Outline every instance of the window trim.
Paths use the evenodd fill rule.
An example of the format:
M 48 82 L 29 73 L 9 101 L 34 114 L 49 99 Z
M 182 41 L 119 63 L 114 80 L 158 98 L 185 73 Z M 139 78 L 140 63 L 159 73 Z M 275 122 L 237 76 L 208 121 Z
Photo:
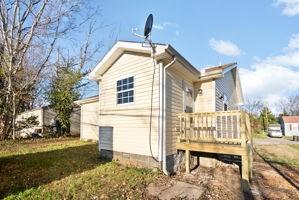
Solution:
M 135 102 L 135 94 L 136 96 L 135 87 L 135 77 L 133 74 L 132 76 L 128 76 L 121 78 L 117 79 L 115 83 L 115 93 L 116 101 L 115 99 L 116 106 L 121 106 L 134 104 Z M 121 102 L 123 103 L 118 103 L 118 94 L 127 92 L 131 92 L 129 91 L 133 91 L 133 96 L 132 94 L 133 100 L 132 102 L 128 102 L 130 101 L 128 100 L 129 101 L 125 103 Z M 129 82 L 129 78 L 133 78 L 133 87 L 128 89 L 127 87 L 127 89 L 118 91 L 118 81 L 124 81 L 122 80 L 127 79 Z M 127 85 L 132 84 L 128 82 L 127 84 L 126 82 Z M 124 84 L 119 85 L 121 86 Z M 124 98 L 122 97 L 121 97 L 122 99 Z M 129 94 L 128 97 L 129 98 Z

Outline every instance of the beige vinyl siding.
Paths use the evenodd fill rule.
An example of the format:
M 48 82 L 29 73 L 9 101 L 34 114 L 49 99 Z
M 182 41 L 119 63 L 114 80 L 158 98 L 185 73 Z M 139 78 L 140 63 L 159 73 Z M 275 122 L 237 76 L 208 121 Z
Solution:
M 100 90 L 99 105 L 100 109 L 99 114 L 99 127 L 111 127 L 112 132 L 111 137 L 107 136 L 107 131 L 103 132 L 105 140 L 110 138 L 112 145 L 105 141 L 100 148 L 104 149 L 144 155 L 151 155 L 149 144 L 149 127 L 150 115 L 151 95 L 152 77 L 154 68 L 152 59 L 139 54 L 125 53 L 106 71 L 101 80 L 99 90 Z M 153 100 L 153 108 L 152 129 L 151 140 L 153 155 L 158 156 L 158 133 L 159 127 L 158 123 L 159 103 L 159 65 L 156 65 Z M 116 99 L 116 81 L 133 76 L 134 76 L 134 102 L 125 104 L 117 104 Z
M 174 154 L 176 151 L 175 145 L 177 140 L 178 134 L 177 127 L 178 129 L 179 121 L 178 114 L 183 112 L 183 93 L 182 84 L 183 80 L 188 84 L 192 85 L 192 83 L 188 82 L 181 77 L 179 73 L 172 68 L 171 68 L 165 73 L 167 73 L 166 80 L 166 146 L 167 146 L 166 150 L 166 154 L 169 155 Z
M 194 84 L 195 106 L 195 112 L 211 112 L 215 111 L 215 81 L 210 81 L 206 82 L 199 82 Z M 200 94 L 197 92 L 201 89 L 202 90 L 202 94 Z
M 81 133 L 80 138 L 84 140 L 98 140 L 99 128 L 98 123 L 98 110 L 99 102 L 97 101 L 93 102 L 86 103 L 81 105 Z
M 184 81 L 186 86 L 193 90 L 194 108 L 193 108 L 195 112 L 210 112 L 215 111 L 215 82 L 213 81 L 197 83 L 193 84 L 187 77 L 182 77 L 181 73 L 180 73 L 173 68 L 171 68 L 167 71 L 166 88 L 166 135 L 167 151 L 167 155 L 170 155 L 176 153 L 176 147 L 175 147 L 177 140 L 178 135 L 179 121 L 178 114 L 184 112 L 183 104 L 184 92 L 182 86 L 182 82 Z M 198 89 L 202 89 L 202 95 L 198 94 Z
M 238 109 L 238 103 L 236 85 L 234 79 L 235 81 L 234 75 L 235 77 L 235 70 L 232 70 L 224 74 L 224 77 L 215 81 L 216 90 L 216 94 L 215 98 L 216 102 L 216 111 L 220 111 L 223 110 L 223 99 L 218 98 L 224 94 L 226 95 L 227 99 L 228 110 L 234 110 Z

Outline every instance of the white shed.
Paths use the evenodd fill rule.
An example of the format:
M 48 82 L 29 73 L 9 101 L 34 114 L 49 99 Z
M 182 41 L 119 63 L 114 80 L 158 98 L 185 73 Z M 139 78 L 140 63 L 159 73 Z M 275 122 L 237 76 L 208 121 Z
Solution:
M 285 136 L 296 136 L 298 135 L 299 137 L 299 116 L 282 116 L 282 129 Z
M 98 96 L 94 96 L 88 98 L 76 101 L 75 103 L 81 106 L 81 110 L 80 129 L 80 139 L 83 140 L 87 140 L 98 141 L 99 136 L 99 132 L 98 117 L 99 98 Z
M 18 115 L 16 120 L 18 121 L 22 121 L 27 118 L 32 116 L 36 116 L 37 118 L 38 125 L 29 128 L 25 128 L 21 130 L 18 132 L 19 136 L 24 138 L 26 137 L 30 137 L 32 133 L 39 133 L 43 135 L 52 132 L 54 127 L 54 121 L 55 123 L 57 117 L 57 113 L 52 109 L 48 106 L 42 106 L 44 107 L 37 108 L 30 110 L 28 110 Z M 70 120 L 71 124 L 70 129 L 70 134 L 73 135 L 78 135 L 79 133 L 80 128 L 79 124 L 80 114 L 80 110 L 76 109 L 72 112 L 72 114 Z

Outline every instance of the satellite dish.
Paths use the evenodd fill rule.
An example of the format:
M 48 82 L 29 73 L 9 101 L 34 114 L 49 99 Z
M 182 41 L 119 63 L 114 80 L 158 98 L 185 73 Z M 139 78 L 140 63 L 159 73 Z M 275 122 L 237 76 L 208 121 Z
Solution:
M 145 39 L 147 39 L 151 33 L 152 29 L 153 21 L 153 16 L 151 13 L 147 18 L 146 23 L 144 29 L 144 35 Z
M 153 55 L 156 52 L 155 47 L 155 46 L 152 42 L 150 37 L 149 37 L 151 34 L 153 23 L 153 16 L 154 15 L 150 14 L 149 15 L 147 18 L 144 29 L 144 33 L 143 35 L 139 34 L 136 33 L 137 29 L 138 30 L 137 28 L 133 28 L 132 31 L 133 34 L 138 37 L 142 38 L 149 44 L 152 49 Z

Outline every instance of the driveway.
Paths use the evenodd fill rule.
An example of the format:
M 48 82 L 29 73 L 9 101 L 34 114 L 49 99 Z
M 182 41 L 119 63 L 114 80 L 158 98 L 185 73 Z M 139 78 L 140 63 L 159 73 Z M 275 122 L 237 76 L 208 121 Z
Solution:
M 275 138 L 267 137 L 269 138 L 261 139 L 254 139 L 253 141 L 254 145 L 266 145 L 281 144 L 299 144 L 299 141 L 291 141 L 287 139 L 281 138 Z

